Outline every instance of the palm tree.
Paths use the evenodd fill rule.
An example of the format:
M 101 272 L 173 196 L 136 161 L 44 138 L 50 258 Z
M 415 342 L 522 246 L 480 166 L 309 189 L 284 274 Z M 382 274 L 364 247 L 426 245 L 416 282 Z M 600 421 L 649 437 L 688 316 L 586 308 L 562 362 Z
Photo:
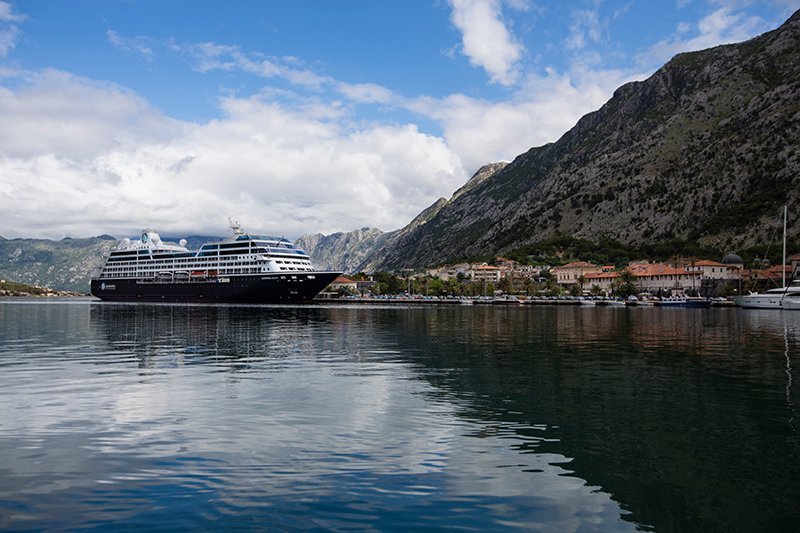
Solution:
M 578 276 L 577 281 L 578 282 L 580 286 L 580 291 L 582 295 L 583 292 L 584 284 L 586 280 L 585 276 L 582 274 Z
M 636 284 L 637 279 L 635 274 L 627 268 L 620 273 L 618 278 L 615 281 L 613 287 L 614 294 L 623 298 L 627 298 L 629 296 L 636 295 L 638 291 Z

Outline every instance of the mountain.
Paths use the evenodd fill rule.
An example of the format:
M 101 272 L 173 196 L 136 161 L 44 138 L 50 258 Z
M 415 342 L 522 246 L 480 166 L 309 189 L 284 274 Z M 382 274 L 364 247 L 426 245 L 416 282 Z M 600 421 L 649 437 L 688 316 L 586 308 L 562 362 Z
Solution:
M 96 237 L 79 239 L 66 238 L 57 241 L 41 239 L 7 239 L 0 237 L 0 278 L 16 282 L 68 291 L 89 292 L 89 279 L 93 270 L 102 266 L 105 257 L 117 243 L 116 238 L 106 235 Z
M 778 29 L 743 43 L 678 55 L 645 81 L 626 84 L 599 110 L 585 116 L 557 142 L 530 149 L 509 164 L 466 186 L 426 217 L 425 223 L 412 223 L 391 238 L 365 264 L 375 269 L 418 267 L 503 252 L 555 236 L 567 235 L 596 241 L 607 237 L 627 245 L 684 240 L 728 250 L 739 250 L 770 242 L 784 204 L 798 205 L 800 157 L 800 11 Z M 792 217 L 788 235 L 795 240 L 800 234 L 800 218 Z
M 372 255 L 385 243 L 388 234 L 378 229 L 367 227 L 350 232 L 339 232 L 327 236 L 320 233 L 302 236 L 295 241 L 295 245 L 308 253 L 311 257 L 314 267 L 321 270 L 340 270 L 344 272 L 354 273 L 361 271 L 365 259 Z

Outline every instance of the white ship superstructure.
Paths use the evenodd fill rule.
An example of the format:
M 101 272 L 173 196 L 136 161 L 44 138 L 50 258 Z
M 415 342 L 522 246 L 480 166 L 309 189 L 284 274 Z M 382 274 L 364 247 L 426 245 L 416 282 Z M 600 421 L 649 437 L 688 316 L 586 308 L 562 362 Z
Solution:
M 199 250 L 191 251 L 186 248 L 183 240 L 178 244 L 162 242 L 158 234 L 151 229 L 143 232 L 140 239 L 136 241 L 124 240 L 116 250 L 112 251 L 99 276 L 100 279 L 132 278 L 141 279 L 170 276 L 177 279 L 201 276 L 221 277 L 276 272 L 313 272 L 314 268 L 308 255 L 302 250 L 296 248 L 285 238 L 237 234 L 234 239 L 217 243 L 205 243 Z

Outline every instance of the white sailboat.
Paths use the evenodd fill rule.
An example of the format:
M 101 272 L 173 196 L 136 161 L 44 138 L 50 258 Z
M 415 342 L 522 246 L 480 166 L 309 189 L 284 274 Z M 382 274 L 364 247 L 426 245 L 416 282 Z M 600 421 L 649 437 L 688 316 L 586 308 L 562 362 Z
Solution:
M 734 300 L 739 307 L 748 308 L 775 309 L 795 309 L 800 310 L 800 280 L 796 280 L 791 284 L 787 286 L 786 281 L 786 238 L 787 218 L 788 208 L 784 205 L 783 246 L 783 273 L 782 287 L 770 289 L 761 293 L 753 293 L 735 297 Z

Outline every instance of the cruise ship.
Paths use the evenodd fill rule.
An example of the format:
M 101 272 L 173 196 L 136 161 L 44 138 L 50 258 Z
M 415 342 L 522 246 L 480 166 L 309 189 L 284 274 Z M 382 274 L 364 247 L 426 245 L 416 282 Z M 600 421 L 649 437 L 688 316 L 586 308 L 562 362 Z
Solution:
M 233 236 L 223 241 L 203 244 L 199 250 L 188 250 L 185 238 L 177 244 L 162 241 L 155 229 L 145 229 L 137 240 L 125 239 L 110 253 L 103 267 L 94 273 L 91 280 L 91 295 L 109 301 L 242 303 L 286 303 L 309 302 L 342 272 L 315 270 L 308 255 L 284 238 L 246 234 L 237 223 L 232 223 Z

